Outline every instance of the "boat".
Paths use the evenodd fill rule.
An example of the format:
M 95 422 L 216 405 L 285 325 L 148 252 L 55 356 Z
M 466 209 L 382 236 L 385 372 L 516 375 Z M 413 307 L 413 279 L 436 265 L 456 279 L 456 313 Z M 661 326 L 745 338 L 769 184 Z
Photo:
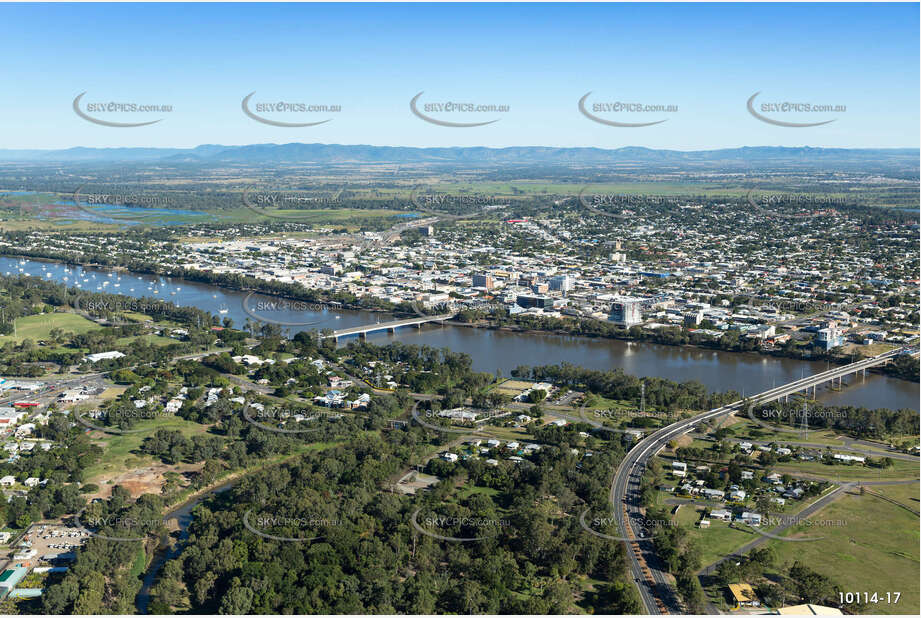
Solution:
M 227 314 L 229 310 L 226 306 L 222 304 L 218 311 L 219 314 Z

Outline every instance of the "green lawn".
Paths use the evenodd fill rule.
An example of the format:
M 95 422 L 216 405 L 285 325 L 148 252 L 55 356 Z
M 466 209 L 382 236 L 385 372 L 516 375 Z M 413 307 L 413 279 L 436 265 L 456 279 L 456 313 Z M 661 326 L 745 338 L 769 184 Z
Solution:
M 776 551 L 779 565 L 791 566 L 796 559 L 828 577 L 844 591 L 876 592 L 885 598 L 885 592 L 902 592 L 899 605 L 870 605 L 868 613 L 917 615 L 919 611 L 919 518 L 903 509 L 871 495 L 846 495 L 811 517 L 813 521 L 841 521 L 846 525 L 832 526 L 801 525 L 793 528 L 785 536 L 800 534 L 811 536 L 822 536 L 821 541 L 792 543 L 770 541 L 770 546 Z M 893 486 L 874 488 L 894 497 L 918 496 L 918 484 L 902 486 Z
M 120 346 L 141 340 L 148 344 L 153 345 L 163 346 L 178 343 L 177 339 L 151 334 L 149 335 L 144 335 L 128 337 L 125 337 L 117 339 L 116 344 Z
M 731 553 L 740 547 L 760 537 L 757 533 L 744 531 L 737 528 L 730 528 L 727 522 L 712 520 L 709 528 L 699 528 L 692 526 L 685 526 L 689 531 L 689 536 L 697 540 L 701 555 L 701 564 L 706 566 Z M 689 507 L 682 507 L 683 510 Z
M 77 314 L 64 312 L 40 315 L 36 315 L 15 319 L 16 335 L 0 336 L 0 345 L 8 341 L 20 342 L 27 338 L 35 341 L 48 339 L 52 328 L 58 328 L 65 332 L 80 334 L 95 330 L 102 329 L 99 325 Z
M 469 485 L 466 485 L 457 490 L 456 495 L 458 499 L 465 499 L 472 495 L 479 494 L 485 495 L 491 498 L 492 497 L 500 493 L 498 490 L 486 487 L 473 486 Z
M 149 431 L 125 434 L 109 434 L 94 430 L 90 433 L 97 438 L 104 450 L 104 454 L 101 460 L 86 470 L 86 482 L 95 482 L 101 478 L 114 476 L 122 472 L 150 465 L 155 462 L 154 458 L 146 455 L 139 455 L 132 452 L 137 450 L 145 438 L 152 436 L 157 429 L 177 430 L 187 437 L 197 434 L 204 434 L 207 430 L 206 426 L 174 416 L 162 416 L 151 419 L 146 419 L 138 423 L 133 429 L 144 429 Z
M 894 459 L 892 467 L 884 469 L 873 468 L 859 465 L 829 465 L 814 461 L 795 461 L 780 463 L 770 468 L 774 471 L 782 473 L 787 472 L 795 476 L 799 474 L 809 474 L 839 481 L 859 480 L 910 479 L 919 477 L 919 466 L 917 462 Z

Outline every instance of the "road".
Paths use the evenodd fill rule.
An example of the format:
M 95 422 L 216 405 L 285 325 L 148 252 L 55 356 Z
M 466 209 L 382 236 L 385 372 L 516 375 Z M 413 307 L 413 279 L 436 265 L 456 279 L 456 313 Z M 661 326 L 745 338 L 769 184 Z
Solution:
M 807 377 L 776 387 L 745 400 L 741 400 L 678 422 L 657 431 L 635 445 L 627 454 L 615 473 L 612 483 L 610 498 L 619 528 L 629 538 L 638 538 L 641 532 L 636 526 L 636 522 L 642 520 L 639 490 L 639 484 L 648 461 L 658 453 L 669 441 L 690 432 L 700 423 L 728 415 L 743 409 L 748 405 L 771 402 L 832 379 L 887 362 L 906 350 L 899 349 Z M 646 613 L 680 613 L 682 609 L 678 595 L 670 583 L 669 574 L 660 568 L 651 541 L 641 538 L 631 544 L 628 553 L 629 563 L 643 603 Z M 649 569 L 643 569 L 643 563 L 647 564 Z M 918 354 L 916 350 L 908 350 L 913 354 Z
M 835 445 L 788 440 L 784 438 L 782 433 L 777 438 L 769 441 L 763 441 L 748 439 L 724 438 L 727 442 L 738 443 L 747 442 L 756 446 L 767 446 L 773 444 L 784 446 L 793 446 L 809 448 L 822 451 L 829 447 L 837 451 L 848 451 L 876 458 L 888 457 L 894 459 L 918 462 L 920 457 L 897 451 L 893 449 L 889 449 L 882 445 L 873 445 L 880 449 L 886 449 L 885 451 L 879 450 L 869 450 L 857 448 L 850 445 L 862 442 L 843 438 L 842 445 Z

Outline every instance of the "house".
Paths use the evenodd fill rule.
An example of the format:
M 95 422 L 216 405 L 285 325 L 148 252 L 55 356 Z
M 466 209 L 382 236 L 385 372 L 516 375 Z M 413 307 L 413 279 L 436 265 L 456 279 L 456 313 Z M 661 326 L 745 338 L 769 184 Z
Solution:
M 723 509 L 718 509 L 716 510 L 712 510 L 709 516 L 710 519 L 716 519 L 722 521 L 731 521 L 731 517 L 732 515 L 731 511 Z
M 792 450 L 788 448 L 784 447 L 779 447 L 775 450 L 777 454 L 783 456 L 791 455 L 792 454 Z
M 80 390 L 76 389 L 66 391 L 61 394 L 59 398 L 61 402 L 66 404 L 80 402 L 78 401 L 83 401 L 89 398 L 87 394 Z
M 567 425 L 567 421 L 562 419 L 556 419 L 558 420 L 551 421 L 549 424 L 559 427 L 563 427 L 563 426 Z
M 676 470 L 680 470 L 684 472 L 688 471 L 687 470 L 687 464 L 683 462 L 673 461 L 671 465 L 672 471 Z
M 486 441 L 489 448 L 495 448 L 499 447 L 501 444 L 500 440 L 494 439 L 490 439 Z
M 789 489 L 782 494 L 784 498 L 793 499 L 799 499 L 803 496 L 804 492 L 803 488 L 797 487 L 795 488 Z
M 367 408 L 370 402 L 370 394 L 366 393 L 363 393 L 353 400 L 346 402 L 346 406 L 352 409 Z
M 710 520 L 705 518 L 706 519 L 701 519 L 699 522 L 699 527 L 702 528 L 709 528 L 710 526 Z
M 743 512 L 740 518 L 742 522 L 747 524 L 751 526 L 760 526 L 762 521 L 762 515 L 757 513 L 747 512 Z
M 0 425 L 13 425 L 26 416 L 27 412 L 23 410 L 12 407 L 0 407 Z
M 14 476 L 8 475 L 0 478 L 0 486 L 11 487 L 16 484 L 16 480 Z
M 772 496 L 771 501 L 779 505 L 780 506 L 784 506 L 786 501 L 784 498 L 778 497 L 773 497 Z
M 520 444 L 516 441 L 511 441 L 507 443 L 506 448 L 510 450 L 517 450 L 520 446 Z
M 851 455 L 837 454 L 837 453 L 832 456 L 836 460 L 846 462 L 850 462 L 865 463 L 865 457 L 855 456 Z
M 533 419 L 530 416 L 523 414 L 516 416 L 516 419 L 519 423 L 524 424 L 530 423 Z
M 739 449 L 746 453 L 752 452 L 751 451 L 753 447 L 753 444 L 749 442 L 739 442 Z
M 725 491 L 709 488 L 704 488 L 700 490 L 701 495 L 705 496 L 706 498 L 711 499 L 723 500 L 725 495 Z
M 493 467 L 497 467 L 499 463 L 498 460 L 490 458 L 485 460 L 485 463 Z
M 40 479 L 36 477 L 28 477 L 24 483 L 25 487 L 35 487 L 39 485 L 40 483 Z
M 13 559 L 18 561 L 23 560 L 29 560 L 37 555 L 37 550 L 29 548 L 30 549 L 23 548 L 18 551 L 13 555 Z
M 760 607 L 760 602 L 750 584 L 745 583 L 729 584 L 729 589 L 735 609 L 739 609 L 745 607 Z
M 752 480 L 754 475 L 754 472 L 749 470 L 743 470 L 741 473 L 741 479 L 744 480 Z
M 441 458 L 446 461 L 451 462 L 456 462 L 458 459 L 458 455 L 448 452 L 446 452 L 441 454 Z
M 745 491 L 740 489 L 736 489 L 731 491 L 729 495 L 729 499 L 733 501 L 744 501 L 747 495 Z

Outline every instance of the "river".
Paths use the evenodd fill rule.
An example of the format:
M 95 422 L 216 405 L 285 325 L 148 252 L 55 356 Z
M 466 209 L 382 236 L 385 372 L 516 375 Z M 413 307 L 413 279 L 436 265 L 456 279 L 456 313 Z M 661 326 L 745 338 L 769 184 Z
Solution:
M 551 364 L 566 362 L 594 369 L 622 368 L 628 374 L 660 377 L 678 381 L 699 381 L 712 391 L 736 390 L 743 394 L 752 394 L 827 369 L 827 363 L 770 357 L 754 353 L 738 353 L 644 343 L 548 334 L 518 333 L 461 327 L 429 325 L 421 329 L 403 328 L 394 333 L 381 332 L 368 335 L 368 341 L 384 344 L 395 339 L 405 343 L 443 347 L 470 355 L 476 370 L 494 373 L 498 370 L 507 377 L 516 366 Z M 138 298 L 146 297 L 202 309 L 232 319 L 235 326 L 242 327 L 249 316 L 243 306 L 246 293 L 161 276 L 120 273 L 102 269 L 76 267 L 49 262 L 0 257 L 0 274 L 26 274 L 72 285 L 79 282 L 82 290 L 89 292 L 101 291 Z M 856 406 L 919 409 L 919 384 L 877 374 L 847 377 L 845 387 L 837 391 L 819 389 L 818 398 L 824 403 Z M 271 311 L 271 319 L 287 322 L 318 322 L 307 326 L 286 328 L 287 333 L 318 328 L 340 329 L 391 319 L 386 314 L 349 310 L 300 312 Z M 270 296 L 254 295 L 246 303 L 251 312 L 262 301 L 278 301 Z
M 192 513 L 195 507 L 204 500 L 215 494 L 230 490 L 236 481 L 229 481 L 185 503 L 166 515 L 163 520 L 177 519 L 179 527 L 178 541 L 168 548 L 160 548 L 156 553 L 143 578 L 142 586 L 136 598 L 135 603 L 139 614 L 147 614 L 148 607 L 150 602 L 150 590 L 156 579 L 159 572 L 166 562 L 176 557 L 181 553 L 188 535 L 188 530 L 193 518 Z

